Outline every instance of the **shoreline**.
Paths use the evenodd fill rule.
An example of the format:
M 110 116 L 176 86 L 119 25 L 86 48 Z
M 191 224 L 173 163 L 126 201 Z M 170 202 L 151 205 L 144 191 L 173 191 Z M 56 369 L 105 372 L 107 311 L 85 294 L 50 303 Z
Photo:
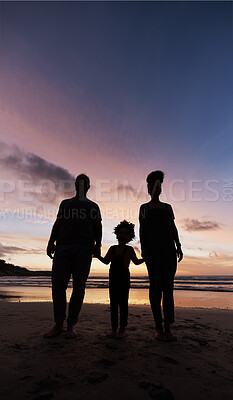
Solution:
M 183 306 L 175 306 L 175 311 L 176 309 L 181 310 L 192 310 L 196 311 L 201 310 L 225 312 L 232 312 L 233 315 L 233 307 L 232 309 L 228 308 L 206 307 L 199 307 L 195 306 L 191 307 Z M 29 305 L 38 304 L 44 304 L 51 305 L 52 303 L 52 298 L 51 300 L 27 301 L 26 300 L 22 302 L 21 301 L 7 302 L 9 301 L 4 302 L 6 304 L 31 304 Z M 98 302 L 88 302 L 84 301 L 82 305 L 93 306 L 98 306 L 105 307 L 103 306 L 109 307 L 107 306 L 111 307 L 109 302 L 104 303 Z M 146 308 L 150 309 L 150 304 L 145 304 L 129 303 L 129 309 L 132 307 Z M 3 302 L 1 303 L 1 299 L 15 298 L 20 299 L 21 296 L 5 296 L 0 294 L 0 304 L 4 304 L 3 303 Z M 67 306 L 69 303 L 68 298 L 67 300 Z
M 151 398 L 169 400 L 207 400 L 211 398 L 218 400 L 231 398 L 233 394 L 232 382 L 233 378 L 232 362 L 233 331 L 232 326 L 233 310 L 219 310 L 176 308 L 176 321 L 172 330 L 179 340 L 166 343 L 156 342 L 154 338 L 154 324 L 150 307 L 141 305 L 130 305 L 127 334 L 123 340 L 110 339 L 105 336 L 110 328 L 110 314 L 108 305 L 98 304 L 84 304 L 77 324 L 78 336 L 73 340 L 66 340 L 63 334 L 53 339 L 44 339 L 41 335 L 53 325 L 52 302 L 36 303 L 17 303 L 3 302 L 1 317 L 1 336 L 0 349 L 2 357 L 0 368 L 1 383 L 0 388 L 1 399 L 8 400 L 16 397 L 20 400 L 42 400 L 55 398 L 59 400 L 82 398 L 84 400 L 115 400 L 124 399 L 147 400 Z
M 225 293 L 219 292 L 179 290 L 174 290 L 175 307 L 216 309 L 233 309 L 233 293 Z M 2 286 L 0 289 L 0 303 L 13 302 L 37 302 L 35 303 L 44 302 L 52 302 L 52 295 L 51 288 L 43 287 L 32 287 Z M 93 288 L 87 288 L 85 295 L 84 302 L 88 304 L 100 304 L 109 305 L 109 290 L 106 288 L 101 288 L 97 289 Z M 149 305 L 149 291 L 146 289 L 131 289 L 129 296 L 129 305 Z M 69 300 L 71 294 L 72 288 L 68 288 L 67 293 L 67 300 Z

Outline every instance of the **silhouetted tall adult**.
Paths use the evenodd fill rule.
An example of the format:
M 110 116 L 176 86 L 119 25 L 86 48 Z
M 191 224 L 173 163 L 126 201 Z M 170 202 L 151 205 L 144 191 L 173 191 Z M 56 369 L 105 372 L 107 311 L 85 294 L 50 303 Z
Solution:
M 174 278 L 177 267 L 177 254 L 180 262 L 183 257 L 177 229 L 174 222 L 174 214 L 171 205 L 160 201 L 159 197 L 161 193 L 161 186 L 164 179 L 164 173 L 161 171 L 153 171 L 147 177 L 147 182 L 148 192 L 151 197 L 151 201 L 141 205 L 139 214 L 140 228 L 140 236 L 142 255 L 147 266 L 150 284 L 149 294 L 150 302 L 155 322 L 156 339 L 161 341 L 172 340 L 176 338 L 171 334 L 170 326 L 174 321 L 174 309 L 173 288 Z M 162 297 L 163 299 L 163 309 L 164 319 L 162 318 L 161 305 Z M 164 326 L 161 324 L 164 320 Z
M 102 227 L 100 210 L 97 204 L 88 199 L 86 195 L 90 187 L 90 179 L 84 174 L 78 175 L 75 182 L 76 192 L 76 196 L 70 199 L 63 200 L 60 205 L 56 220 L 53 227 L 47 248 L 47 253 L 50 258 L 53 258 L 52 277 L 52 290 L 54 313 L 55 325 L 52 330 L 44 335 L 46 337 L 52 337 L 56 336 L 62 332 L 64 328 L 64 322 L 66 318 L 66 290 L 72 274 L 73 279 L 73 291 L 70 299 L 67 323 L 66 338 L 74 338 L 77 334 L 74 327 L 77 322 L 84 298 L 86 281 L 88 277 L 93 253 L 97 256 L 100 256 L 100 251 L 102 235 Z M 54 257 L 51 256 L 54 252 Z

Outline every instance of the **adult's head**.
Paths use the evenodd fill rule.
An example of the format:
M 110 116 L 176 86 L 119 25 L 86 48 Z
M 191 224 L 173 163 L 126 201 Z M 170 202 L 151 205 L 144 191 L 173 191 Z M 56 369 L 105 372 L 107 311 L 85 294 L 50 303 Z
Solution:
M 150 197 L 158 197 L 161 193 L 161 186 L 163 182 L 164 178 L 164 172 L 159 170 L 155 170 L 157 171 L 153 171 L 148 175 L 146 180 L 147 182 L 148 193 L 152 196 Z
M 81 174 L 76 177 L 75 184 L 76 192 L 79 197 L 85 197 L 88 190 L 89 190 L 90 186 L 90 180 L 88 176 L 84 174 Z

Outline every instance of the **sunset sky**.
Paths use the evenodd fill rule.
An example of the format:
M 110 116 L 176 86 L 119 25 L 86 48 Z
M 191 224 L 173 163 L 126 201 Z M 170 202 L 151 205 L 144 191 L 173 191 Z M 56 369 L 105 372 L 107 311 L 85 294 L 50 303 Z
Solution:
M 44 253 L 60 200 L 73 195 L 74 176 L 84 172 L 90 176 L 92 186 L 88 196 L 99 204 L 103 218 L 103 254 L 116 241 L 112 232 L 115 225 L 125 218 L 136 224 L 137 239 L 131 244 L 140 250 L 138 231 L 138 211 L 141 204 L 149 200 L 144 179 L 151 170 L 162 169 L 165 173 L 162 200 L 172 204 L 184 253 L 184 260 L 179 264 L 178 275 L 190 275 L 233 274 L 233 35 L 233 19 L 232 2 L 14 2 L 0 2 L 0 220 L 0 259 L 33 269 L 51 269 L 51 261 Z M 108 268 L 95 259 L 92 265 L 93 275 L 107 272 Z M 132 274 L 147 274 L 143 265 L 131 267 Z

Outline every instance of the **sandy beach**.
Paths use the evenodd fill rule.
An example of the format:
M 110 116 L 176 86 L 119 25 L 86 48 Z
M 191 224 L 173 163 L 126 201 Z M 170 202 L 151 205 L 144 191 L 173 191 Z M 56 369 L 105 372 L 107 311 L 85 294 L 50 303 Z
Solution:
M 126 337 L 122 340 L 110 339 L 105 336 L 109 329 L 110 314 L 108 305 L 84 304 L 78 326 L 78 337 L 73 340 L 66 340 L 63 334 L 53 339 L 44 339 L 42 335 L 52 325 L 52 303 L 13 303 L 1 302 L 1 336 L 0 395 L 1 399 L 30 399 L 34 400 L 57 399 L 107 400 L 122 399 L 174 399 L 178 400 L 231 399 L 233 395 L 233 310 L 189 309 L 177 308 L 174 329 L 178 341 L 170 343 L 159 343 L 154 340 L 154 326 L 149 306 L 130 306 L 129 322 Z

